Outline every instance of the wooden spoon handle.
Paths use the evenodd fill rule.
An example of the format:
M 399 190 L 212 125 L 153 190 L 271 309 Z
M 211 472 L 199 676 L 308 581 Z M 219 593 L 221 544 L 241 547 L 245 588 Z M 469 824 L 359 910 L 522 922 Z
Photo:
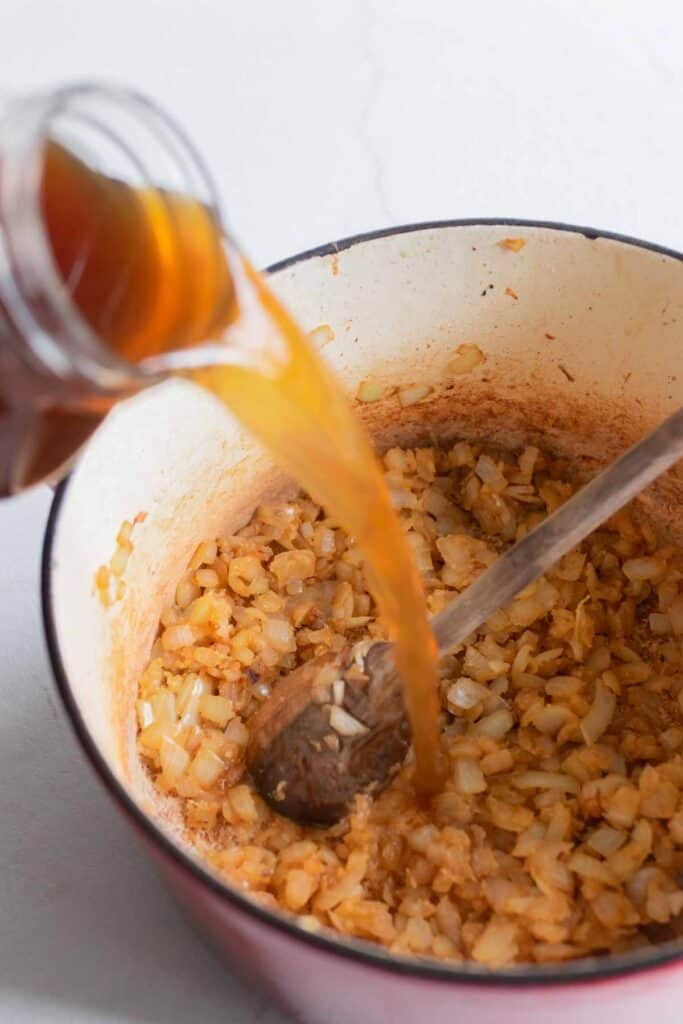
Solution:
M 615 513 L 683 456 L 683 406 L 585 486 L 537 527 L 514 545 L 456 599 L 444 608 L 434 619 L 432 624 L 441 655 L 447 654 L 495 612 L 506 605 L 522 590 L 545 572 L 603 522 Z

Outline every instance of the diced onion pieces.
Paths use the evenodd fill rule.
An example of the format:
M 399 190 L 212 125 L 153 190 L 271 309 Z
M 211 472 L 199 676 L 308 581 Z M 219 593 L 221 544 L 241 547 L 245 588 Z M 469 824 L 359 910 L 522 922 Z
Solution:
M 478 735 L 485 736 L 496 740 L 501 739 L 514 727 L 514 717 L 508 709 L 504 708 L 495 711 L 488 715 L 479 719 L 472 730 Z
M 493 967 L 508 963 L 514 960 L 517 953 L 517 925 L 512 922 L 497 922 L 494 918 L 485 928 L 472 949 L 472 956 L 475 961 Z
M 358 736 L 368 732 L 368 728 L 361 722 L 339 706 L 335 704 L 331 706 L 330 715 L 330 725 L 335 732 L 344 737 L 349 737 Z
M 280 653 L 286 653 L 294 651 L 296 647 L 293 627 L 287 619 L 280 617 L 271 617 L 264 622 L 263 629 L 263 634 L 266 640 L 271 644 L 274 649 Z
M 398 389 L 398 397 L 400 404 L 404 407 L 412 406 L 426 399 L 433 391 L 433 387 L 421 383 Z
M 383 794 L 361 793 L 341 826 L 317 834 L 281 820 L 243 778 L 250 717 L 282 677 L 313 656 L 350 650 L 361 686 L 367 648 L 385 638 L 367 584 L 359 545 L 309 497 L 263 505 L 235 534 L 200 544 L 176 589 L 175 602 L 166 610 L 137 694 L 138 750 L 163 799 L 171 795 L 206 858 L 221 876 L 270 910 L 285 909 L 318 927 L 332 927 L 349 936 L 383 942 L 393 953 L 470 960 L 492 967 L 521 960 L 548 963 L 615 950 L 648 936 L 648 924 L 670 922 L 683 908 L 675 851 L 683 845 L 683 656 L 683 567 L 676 547 L 662 545 L 651 527 L 625 509 L 499 612 L 441 663 L 443 744 L 450 768 L 442 790 L 427 807 L 412 798 L 413 753 Z M 440 449 L 388 449 L 382 461 L 428 595 L 431 613 L 436 614 L 511 543 L 574 493 L 561 464 L 533 447 L 515 455 L 471 440 Z M 339 658 L 320 672 L 319 702 L 329 724 L 320 747 L 336 754 L 349 744 L 366 742 L 365 725 L 343 705 L 350 688 L 339 676 Z M 115 594 L 123 579 L 104 565 L 97 578 Z M 132 542 L 127 527 L 117 539 L 124 546 Z M 286 790 L 276 785 L 272 799 L 283 799 Z
M 195 639 L 195 634 L 192 626 L 188 622 L 169 626 L 165 629 L 161 637 L 161 644 L 165 651 L 175 651 L 193 644 Z
M 316 879 L 311 874 L 300 868 L 294 868 L 288 871 L 284 896 L 285 902 L 290 910 L 297 912 L 304 907 L 317 887 Z
M 123 578 L 129 559 L 134 547 L 131 539 L 133 530 L 136 524 L 144 522 L 147 513 L 141 512 L 136 515 L 132 521 L 123 521 L 116 536 L 116 548 L 107 565 L 100 566 L 95 573 L 95 586 L 101 602 L 104 607 L 109 607 L 122 598 L 125 592 L 125 582 Z
M 455 762 L 454 773 L 454 780 L 456 788 L 459 792 L 465 795 L 480 793 L 486 790 L 487 786 L 486 779 L 482 771 L 480 766 L 476 761 L 465 758 L 461 758 Z
M 246 747 L 249 739 L 249 731 L 239 717 L 233 717 L 229 723 L 225 731 L 226 740 L 241 747 Z
M 529 770 L 512 777 L 511 782 L 516 788 L 523 789 L 537 788 L 542 789 L 556 789 L 573 794 L 578 794 L 580 788 L 577 780 L 567 774 L 555 772 L 536 770 Z
M 329 324 L 323 323 L 309 332 L 308 337 L 316 347 L 321 348 L 333 341 L 335 337 L 335 333 Z
M 623 571 L 627 578 L 632 581 L 645 581 L 653 579 L 662 575 L 666 568 L 666 564 L 661 559 L 652 557 L 642 557 L 628 560 L 623 563 Z
M 208 788 L 212 787 L 217 781 L 223 772 L 224 768 L 224 762 L 214 751 L 207 747 L 201 747 L 191 764 L 190 771 L 201 787 Z
M 486 361 L 486 357 L 480 348 L 475 344 L 471 342 L 464 342 L 457 347 L 455 355 L 451 358 L 447 364 L 447 372 L 456 376 L 467 374 Z
M 204 694 L 199 699 L 199 711 L 202 718 L 216 725 L 221 728 L 224 728 L 233 716 L 234 712 L 232 702 L 228 699 L 219 695 Z
M 160 762 L 162 771 L 167 780 L 172 783 L 181 777 L 186 771 L 190 761 L 189 754 L 177 743 L 169 737 L 164 737 L 161 744 L 160 751 Z
M 140 729 L 143 730 L 150 725 L 151 725 L 154 720 L 154 714 L 152 706 L 148 700 L 138 700 L 136 705 L 139 725 Z
M 485 686 L 466 677 L 461 677 L 449 687 L 447 694 L 447 699 L 449 706 L 452 705 L 455 710 L 468 710 L 474 707 L 479 703 L 486 700 L 490 696 L 489 691 Z
M 372 403 L 381 400 L 387 392 L 387 386 L 373 378 L 368 378 L 360 383 L 356 393 L 356 397 L 360 402 L 367 403 Z
M 617 884 L 617 879 L 614 873 L 606 863 L 578 850 L 570 858 L 568 862 L 568 868 L 583 877 L 609 886 Z
M 624 843 L 626 839 L 625 833 L 619 830 L 603 825 L 594 830 L 589 836 L 586 842 L 591 849 L 606 858 L 617 851 Z
M 587 744 L 594 744 L 608 728 L 613 718 L 616 707 L 616 695 L 599 679 L 596 685 L 594 701 L 590 709 L 581 721 L 580 728 Z

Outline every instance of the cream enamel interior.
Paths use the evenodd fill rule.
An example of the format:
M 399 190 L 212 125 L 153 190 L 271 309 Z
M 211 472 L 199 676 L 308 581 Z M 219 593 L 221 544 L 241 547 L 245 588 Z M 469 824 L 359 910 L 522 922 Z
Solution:
M 386 390 L 383 400 L 359 407 L 380 446 L 395 438 L 408 441 L 474 434 L 513 444 L 529 439 L 576 456 L 592 472 L 683 402 L 683 264 L 674 258 L 627 243 L 553 228 L 445 225 L 365 240 L 334 254 L 295 262 L 272 277 L 273 284 L 307 330 L 328 323 L 335 335 L 323 350 L 351 396 L 370 377 Z M 135 756 L 133 702 L 138 676 L 146 661 L 159 614 L 197 542 L 240 525 L 265 495 L 289 485 L 216 400 L 189 384 L 175 380 L 155 388 L 115 409 L 92 441 L 70 479 L 60 510 L 52 551 L 51 591 L 55 631 L 63 666 L 82 719 L 113 773 L 147 812 L 157 814 Z M 93 581 L 97 567 L 110 561 L 122 521 L 147 513 L 133 531 L 134 550 L 125 573 L 126 595 L 109 609 L 103 608 Z M 675 526 L 682 521 L 683 474 L 670 476 L 650 493 L 656 509 Z M 463 341 L 477 344 L 487 359 L 469 374 L 453 376 L 448 364 Z M 395 390 L 417 383 L 429 390 L 420 403 L 403 407 Z M 526 239 L 518 254 L 498 244 L 507 236 Z

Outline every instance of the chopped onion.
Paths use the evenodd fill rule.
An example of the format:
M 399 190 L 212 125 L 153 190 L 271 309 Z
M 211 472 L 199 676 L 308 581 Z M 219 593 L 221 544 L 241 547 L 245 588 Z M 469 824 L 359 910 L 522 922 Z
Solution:
M 626 889 L 631 900 L 637 905 L 642 903 L 645 899 L 647 895 L 647 890 L 652 879 L 660 875 L 660 869 L 654 866 L 647 866 L 635 872 L 633 876 L 626 881 Z
M 475 344 L 471 342 L 465 342 L 457 347 L 456 353 L 447 364 L 447 371 L 456 375 L 462 375 L 470 372 L 477 366 L 485 362 L 486 358 L 481 349 Z
M 398 391 L 399 402 L 404 408 L 421 402 L 431 394 L 433 390 L 432 386 L 420 384 L 421 385 L 414 385 L 403 388 Z
M 662 575 L 666 568 L 666 563 L 661 559 L 653 557 L 644 557 L 627 560 L 623 564 L 622 569 L 626 577 L 632 581 L 637 581 L 650 580 Z
M 593 831 L 586 841 L 588 846 L 594 851 L 606 858 L 617 851 L 626 841 L 626 837 L 623 832 L 605 825 L 597 828 Z
M 174 651 L 186 646 L 191 646 L 195 640 L 195 634 L 191 625 L 186 623 L 168 626 L 161 635 L 161 644 L 165 651 Z
M 165 736 L 161 742 L 160 753 L 160 760 L 162 771 L 169 782 L 174 782 L 183 775 L 189 764 L 190 758 L 188 753 L 181 746 L 168 736 Z
M 545 689 L 549 696 L 556 698 L 566 698 L 581 691 L 586 685 L 583 680 L 577 677 L 569 676 L 555 676 L 546 683 Z
M 300 911 L 306 904 L 317 887 L 317 878 L 301 868 L 293 868 L 288 872 L 285 885 L 284 900 L 288 908 L 293 911 Z
M 651 823 L 642 818 L 634 826 L 631 836 L 632 841 L 643 846 L 649 854 L 652 847 L 653 839 L 653 831 Z
M 535 666 L 537 670 L 542 666 L 543 666 L 557 660 L 561 657 L 564 652 L 564 648 L 558 647 L 556 648 L 552 648 L 534 656 Z
M 474 452 L 472 447 L 467 441 L 459 441 L 452 448 L 450 454 L 450 459 L 451 465 L 455 468 L 474 465 Z M 460 346 L 457 352 L 464 346 Z
M 507 483 L 507 479 L 490 456 L 482 454 L 479 457 L 475 466 L 475 471 L 481 480 L 495 493 L 500 493 L 505 490 Z
M 608 766 L 608 771 L 613 774 L 626 777 L 627 775 L 627 770 L 625 758 L 616 750 L 604 744 L 596 744 L 594 748 L 606 757 Z
M 600 679 L 596 684 L 595 697 L 590 709 L 581 721 L 580 727 L 586 743 L 594 744 L 610 725 L 616 708 L 616 696 Z
M 412 549 L 416 565 L 420 572 L 424 574 L 431 572 L 433 569 L 433 564 L 429 545 L 426 539 L 420 534 L 412 531 L 407 534 L 407 539 Z
M 491 968 L 502 966 L 514 961 L 518 953 L 518 945 L 517 941 L 518 929 L 516 922 L 497 920 L 493 918 L 485 927 L 472 948 L 472 959 Z
M 258 820 L 259 814 L 258 806 L 253 794 L 247 785 L 242 784 L 234 787 L 228 791 L 226 800 L 223 806 L 229 812 L 228 816 L 223 812 L 227 819 L 234 823 L 234 819 L 253 825 Z
M 345 682 L 343 678 L 337 678 L 332 684 L 332 691 L 334 703 L 340 707 L 343 703 L 345 692 Z
M 153 711 L 154 721 L 158 722 L 165 721 L 163 722 L 175 723 L 176 719 L 176 698 L 174 694 L 168 690 L 164 689 L 151 696 L 150 703 Z
M 489 688 L 491 694 L 497 697 L 501 697 L 509 690 L 509 679 L 505 676 L 501 676 L 496 679 L 494 679 Z
M 519 857 L 527 857 L 537 849 L 540 843 L 545 837 L 545 828 L 542 822 L 534 821 L 529 827 L 520 832 L 512 852 L 512 856 Z
M 230 742 L 243 747 L 247 745 L 249 737 L 249 733 L 247 728 L 239 717 L 233 717 L 229 723 L 225 731 L 225 737 Z
M 131 552 L 127 549 L 123 547 L 118 547 L 115 552 L 110 561 L 109 567 L 112 574 L 119 577 L 122 576 L 126 569 Z
M 181 726 L 197 724 L 197 714 L 200 696 L 208 692 L 209 684 L 198 675 L 187 677 L 179 689 L 177 697 L 177 705 L 178 713 L 181 717 Z
M 361 382 L 356 393 L 356 397 L 360 402 L 369 403 L 375 402 L 381 399 L 385 394 L 387 390 L 385 386 L 376 380 L 371 378 Z
M 602 646 L 594 649 L 588 656 L 584 666 L 596 675 L 609 669 L 612 660 L 612 656 L 608 647 Z
M 194 579 L 198 587 L 205 589 L 212 589 L 218 587 L 220 582 L 219 576 L 213 568 L 200 568 L 195 573 Z
M 221 728 L 225 727 L 234 713 L 232 702 L 228 699 L 219 695 L 203 694 L 199 700 L 199 710 L 202 717 Z
M 568 862 L 568 868 L 583 877 L 597 881 L 607 885 L 613 885 L 617 884 L 617 879 L 614 873 L 605 863 L 594 858 L 580 851 L 576 851 L 571 857 Z
M 140 729 L 143 730 L 147 728 L 154 720 L 154 713 L 151 705 L 148 701 L 142 700 L 138 700 L 136 705 L 137 709 L 138 719 Z
M 423 506 L 425 510 L 435 517 L 452 512 L 452 502 L 441 491 L 434 487 L 430 487 L 423 492 L 422 499 Z
M 273 617 L 266 620 L 263 626 L 263 634 L 265 639 L 274 649 L 280 653 L 289 653 L 296 650 L 296 646 L 293 629 L 290 623 L 287 619 L 280 617 Z
M 480 736 L 484 736 L 494 739 L 501 739 L 514 726 L 514 718 L 512 714 L 508 709 L 504 708 L 496 711 L 479 720 L 472 729 L 472 732 Z
M 216 541 L 206 541 L 199 544 L 195 551 L 189 564 L 189 569 L 197 569 L 203 564 L 212 564 L 216 559 L 218 552 L 218 546 Z
M 396 487 L 390 487 L 389 489 L 393 507 L 398 510 L 405 509 L 413 509 L 418 507 L 418 500 L 415 494 L 406 488 Z
M 315 539 L 316 553 L 322 557 L 329 557 L 335 553 L 336 545 L 335 534 L 334 530 L 326 527 L 319 527 L 315 532 Z
M 207 788 L 211 787 L 218 779 L 224 770 L 224 762 L 214 751 L 206 747 L 201 747 L 193 761 L 191 767 L 191 772 L 195 779 L 202 787 Z
M 564 773 L 530 770 L 513 777 L 511 781 L 516 788 L 523 789 L 537 788 L 542 789 L 557 789 L 571 793 L 578 794 L 580 788 L 577 780 Z
M 565 841 L 570 834 L 572 826 L 572 815 L 568 807 L 562 803 L 557 803 L 553 808 L 551 817 L 549 821 L 545 837 L 549 841 Z
M 347 737 L 351 737 L 361 735 L 368 732 L 368 728 L 361 722 L 339 706 L 333 705 L 330 712 L 330 725 L 338 734 Z
M 335 333 L 329 324 L 324 323 L 310 331 L 308 335 L 310 341 L 319 348 L 321 348 L 330 343 L 335 337 Z
M 532 722 L 535 728 L 544 735 L 554 735 L 558 733 L 561 728 L 569 723 L 575 717 L 572 711 L 567 707 L 563 705 L 556 705 L 550 704 L 537 709 L 532 717 Z
M 532 479 L 534 467 L 540 453 L 538 448 L 531 446 L 527 446 L 522 452 L 518 459 L 519 471 L 524 483 L 530 484 Z
M 172 737 L 175 730 L 175 726 L 168 722 L 162 721 L 155 721 L 140 732 L 139 739 L 142 746 L 151 751 L 159 751 L 164 738 L 168 736 Z
M 454 771 L 454 780 L 456 788 L 461 794 L 473 794 L 485 791 L 487 787 L 487 783 L 484 775 L 479 765 L 476 761 L 466 758 L 461 758 L 456 761 Z
M 622 685 L 629 686 L 647 681 L 652 676 L 653 671 L 650 665 L 644 662 L 636 662 L 622 665 L 615 669 L 615 674 Z
M 190 577 L 186 577 L 177 584 L 175 596 L 177 605 L 183 609 L 187 607 L 196 599 L 200 596 L 201 592 L 199 587 Z
M 467 677 L 460 677 L 457 681 L 450 686 L 447 692 L 447 703 L 457 709 L 468 710 L 472 708 L 489 697 L 489 693 L 488 688 Z

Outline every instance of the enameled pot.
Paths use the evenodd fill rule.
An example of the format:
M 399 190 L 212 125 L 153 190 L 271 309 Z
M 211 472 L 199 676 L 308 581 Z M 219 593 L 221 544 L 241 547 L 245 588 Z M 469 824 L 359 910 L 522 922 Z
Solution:
M 44 620 L 53 668 L 66 709 L 91 764 L 127 818 L 138 829 L 182 905 L 234 967 L 275 998 L 294 1018 L 313 1024 L 460 1022 L 526 1024 L 531 1013 L 545 1024 L 597 1021 L 614 1024 L 646 1019 L 657 1024 L 679 1024 L 683 1016 L 683 945 L 679 943 L 614 958 L 495 972 L 389 958 L 374 946 L 308 934 L 221 884 L 184 845 L 172 812 L 159 804 L 135 757 L 135 684 L 148 656 L 159 614 L 198 540 L 240 526 L 262 498 L 289 485 L 216 400 L 186 382 L 169 381 L 120 406 L 110 415 L 56 495 L 46 537 L 43 567 Z M 382 398 L 358 406 L 380 447 L 393 441 L 447 440 L 457 435 L 484 436 L 509 445 L 530 441 L 572 456 L 590 474 L 683 403 L 683 266 L 681 255 L 645 243 L 579 228 L 507 221 L 420 224 L 361 236 L 294 257 L 271 269 L 271 282 L 307 330 L 328 323 L 334 335 L 323 351 L 352 397 L 368 378 Z M 105 610 L 93 585 L 96 569 L 110 560 L 121 523 L 139 515 L 123 599 Z M 683 473 L 673 472 L 647 492 L 648 509 L 676 531 L 683 525 Z M 485 358 L 464 374 L 456 353 L 465 342 L 477 346 Z M 509 237 L 525 241 L 519 252 L 500 243 Z M 409 386 L 412 404 L 403 405 L 396 392 Z

